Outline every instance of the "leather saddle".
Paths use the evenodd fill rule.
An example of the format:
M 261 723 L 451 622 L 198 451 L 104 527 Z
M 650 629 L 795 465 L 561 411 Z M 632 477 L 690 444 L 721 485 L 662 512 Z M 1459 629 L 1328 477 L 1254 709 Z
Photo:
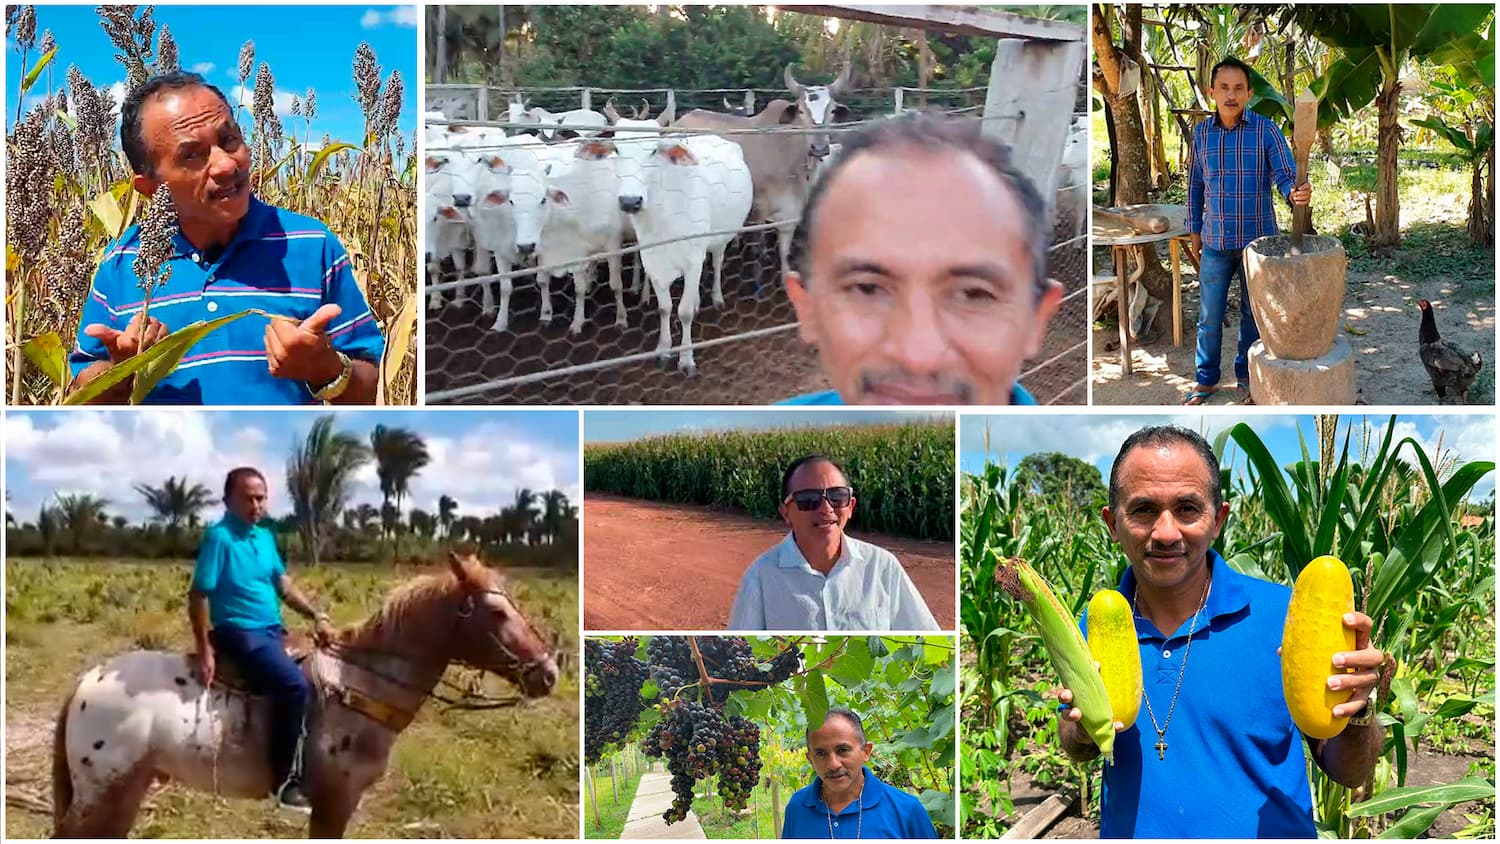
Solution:
M 237 662 L 220 654 L 216 660 L 213 686 L 249 696 L 256 696 L 246 674 Z M 306 671 L 306 660 L 315 650 L 315 643 L 306 634 L 290 633 L 285 640 L 285 652 L 300 667 Z M 196 651 L 192 656 L 196 660 Z

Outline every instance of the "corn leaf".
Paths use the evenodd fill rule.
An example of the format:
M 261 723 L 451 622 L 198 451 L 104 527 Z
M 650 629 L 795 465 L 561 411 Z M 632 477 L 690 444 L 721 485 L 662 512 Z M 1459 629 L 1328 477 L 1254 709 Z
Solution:
M 1245 453 L 1248 461 L 1260 480 L 1266 511 L 1282 532 L 1283 549 L 1289 571 L 1294 578 L 1312 558 L 1311 551 L 1299 508 L 1283 475 L 1282 470 L 1253 429 L 1242 421 L 1231 428 L 1230 434 Z
M 86 404 L 130 376 L 139 374 L 132 392 L 132 402 L 137 403 L 158 383 L 175 369 L 188 349 L 219 328 L 251 314 L 267 315 L 259 309 L 250 309 L 209 321 L 196 322 L 175 331 L 144 352 L 108 369 L 101 375 L 63 399 L 65 405 Z
M 1376 837 L 1383 839 L 1413 839 L 1419 837 L 1428 830 L 1437 819 L 1448 807 L 1443 805 L 1408 811 L 1402 819 Z
M 419 297 L 411 295 L 406 301 L 387 334 L 385 352 L 380 364 L 380 390 L 382 400 L 376 403 L 389 404 L 392 397 L 387 392 L 395 383 L 408 356 L 412 352 L 416 337 Z M 396 397 L 399 402 L 405 400 L 401 397 Z
M 1371 799 L 1351 806 L 1348 813 L 1352 817 L 1374 817 L 1420 805 L 1430 805 L 1449 806 L 1464 802 L 1495 798 L 1496 786 L 1492 781 L 1471 777 L 1454 783 L 1423 786 L 1413 786 L 1389 789 Z
M 23 78 L 20 87 L 20 96 L 24 96 L 40 76 L 45 69 L 52 61 L 56 55 L 59 47 L 55 46 L 44 54 Z
M 55 332 L 48 332 L 31 339 L 23 345 L 23 351 L 27 359 L 41 371 L 56 385 L 65 388 L 70 380 L 66 361 L 67 353 L 62 344 L 60 336 Z

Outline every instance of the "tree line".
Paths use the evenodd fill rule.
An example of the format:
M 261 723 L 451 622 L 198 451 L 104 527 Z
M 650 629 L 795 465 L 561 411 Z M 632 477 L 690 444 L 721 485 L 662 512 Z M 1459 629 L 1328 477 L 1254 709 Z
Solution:
M 284 557 L 318 563 L 324 559 L 361 562 L 429 557 L 439 545 L 461 544 L 537 564 L 575 565 L 579 511 L 562 490 L 517 489 L 512 501 L 491 512 L 461 513 L 457 499 L 442 493 L 433 509 L 403 508 L 413 480 L 431 460 L 424 438 L 410 429 L 377 424 L 365 439 L 333 428 L 335 416 L 320 417 L 288 457 L 285 470 L 292 511 L 263 519 L 262 524 L 275 534 Z M 146 522 L 133 525 L 126 516 L 109 514 L 110 499 L 86 493 L 57 494 L 42 505 L 35 522 L 20 522 L 6 507 L 7 547 L 14 556 L 100 556 L 146 558 L 181 558 L 195 556 L 205 512 L 220 502 L 220 492 L 173 475 L 159 485 L 137 484 L 134 489 L 150 509 Z M 382 497 L 381 507 L 350 502 L 354 473 L 374 461 Z

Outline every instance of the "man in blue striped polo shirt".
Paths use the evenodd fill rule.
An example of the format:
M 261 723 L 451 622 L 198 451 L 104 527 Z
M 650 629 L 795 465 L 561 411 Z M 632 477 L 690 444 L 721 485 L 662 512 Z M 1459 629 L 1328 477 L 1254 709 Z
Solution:
M 121 110 L 121 144 L 133 170 L 135 190 L 148 197 L 159 189 L 170 189 L 180 230 L 171 241 L 170 278 L 151 293 L 150 304 L 132 265 L 142 244 L 140 225 L 133 226 L 106 249 L 82 311 L 77 341 L 70 360 L 76 390 L 181 327 L 256 307 L 278 317 L 248 316 L 218 329 L 187 350 L 180 365 L 147 395 L 146 402 L 169 404 L 371 404 L 375 398 L 384 339 L 353 276 L 348 255 L 333 233 L 321 221 L 264 204 L 250 194 L 250 153 L 224 94 L 194 73 L 176 72 L 151 78 L 128 96 Z M 101 394 L 100 403 L 123 403 L 129 399 L 131 378 Z
M 795 240 L 794 271 L 787 273 L 786 284 L 803 340 L 815 347 L 823 370 L 835 390 L 793 397 L 784 404 L 1033 405 L 1036 401 L 1015 381 L 1024 360 L 1038 353 L 1062 298 L 1061 285 L 1047 277 L 1047 242 L 1052 228 L 1037 190 L 1010 160 L 1007 148 L 980 136 L 974 123 L 917 111 L 896 119 L 878 121 L 845 135 L 840 156 L 819 175 L 805 204 Z
M 1240 319 L 1237 352 L 1234 363 L 1238 391 L 1249 398 L 1248 348 L 1260 337 L 1249 303 L 1242 258 L 1243 248 L 1256 238 L 1278 233 L 1270 192 L 1273 187 L 1294 205 L 1307 205 L 1311 194 L 1310 184 L 1294 186 L 1294 168 L 1286 138 L 1270 120 L 1245 108 L 1251 97 L 1249 66 L 1231 56 L 1214 65 L 1210 78 L 1216 113 L 1193 129 L 1186 222 L 1192 250 L 1199 264 L 1200 304 L 1195 361 L 1195 385 L 1183 404 L 1200 405 L 1219 389 L 1223 324 L 1230 285 L 1236 274 L 1240 280 Z

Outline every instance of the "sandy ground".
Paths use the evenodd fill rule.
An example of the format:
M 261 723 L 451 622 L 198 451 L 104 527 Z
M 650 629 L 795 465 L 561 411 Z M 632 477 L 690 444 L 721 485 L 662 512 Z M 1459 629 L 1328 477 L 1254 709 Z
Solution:
M 1415 302 L 1422 297 L 1432 301 L 1440 334 L 1467 351 L 1479 351 L 1484 357 L 1484 368 L 1469 394 L 1470 405 L 1494 404 L 1495 302 L 1492 289 L 1487 297 L 1476 294 L 1476 285 L 1459 286 L 1442 277 L 1417 282 L 1406 278 L 1397 271 L 1397 275 L 1350 271 L 1340 332 L 1356 353 L 1357 404 L 1434 405 L 1439 402 L 1418 355 L 1419 311 Z M 1165 303 L 1156 325 L 1164 327 L 1152 343 L 1132 345 L 1133 376 L 1122 378 L 1118 329 L 1113 320 L 1093 326 L 1092 388 L 1095 405 L 1176 405 L 1193 386 L 1198 296 L 1197 277 L 1190 263 L 1183 261 L 1183 344 L 1174 348 L 1171 341 L 1170 302 Z M 1221 391 L 1206 403 L 1212 405 L 1241 403 L 1245 397 L 1236 390 L 1233 365 L 1238 329 L 1238 284 L 1230 295 L 1230 324 L 1223 332 Z
M 584 502 L 584 630 L 709 630 L 725 628 L 739 580 L 750 562 L 785 536 L 784 524 L 690 505 L 672 505 L 589 493 Z M 855 530 L 849 534 L 887 549 L 898 557 L 942 628 L 951 630 L 955 623 L 955 557 L 952 543 L 908 540 Z

